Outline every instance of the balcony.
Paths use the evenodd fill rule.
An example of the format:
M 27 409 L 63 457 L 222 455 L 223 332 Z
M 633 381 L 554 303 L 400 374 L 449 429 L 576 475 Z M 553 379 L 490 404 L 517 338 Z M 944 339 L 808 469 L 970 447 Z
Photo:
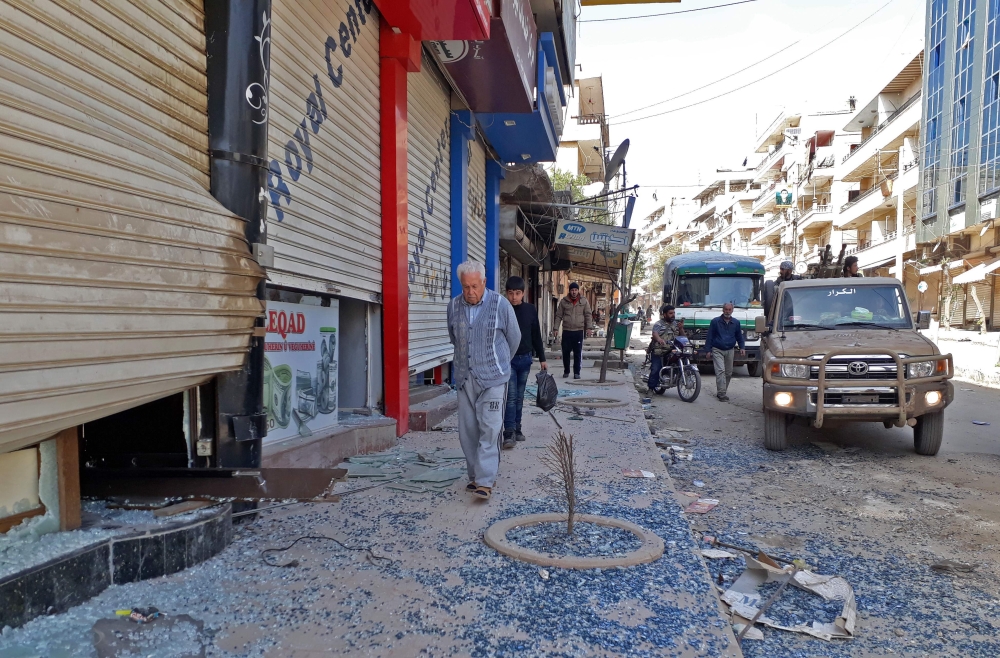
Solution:
M 823 224 L 828 223 L 832 224 L 833 220 L 833 207 L 830 205 L 815 205 L 804 213 L 798 221 L 798 228 L 800 232 L 804 231 L 808 228 L 815 228 Z
M 781 167 L 785 157 L 790 154 L 791 147 L 786 140 L 782 140 L 774 148 L 755 169 L 754 182 L 769 180 L 775 177 L 780 177 Z
M 750 239 L 750 244 L 760 244 L 762 240 L 773 237 L 781 231 L 785 225 L 784 216 L 779 214 L 772 216 L 765 226 L 753 234 Z
M 775 191 L 778 185 L 778 181 L 773 181 L 768 185 L 764 185 L 759 195 L 755 198 L 751 207 L 752 214 L 759 214 L 767 212 L 773 212 L 775 208 Z
M 915 226 L 910 226 L 905 228 L 901 236 L 894 231 L 886 234 L 877 240 L 863 242 L 847 250 L 846 254 L 857 256 L 860 269 L 865 269 L 883 265 L 894 259 L 901 246 L 903 254 L 916 249 L 916 239 Z
M 723 239 L 742 229 L 746 230 L 751 229 L 758 229 L 763 227 L 767 224 L 767 219 L 763 217 L 743 216 L 739 220 L 731 222 L 716 234 L 716 239 Z
M 902 143 L 902 138 L 905 133 L 915 126 L 919 125 L 922 110 L 920 100 L 921 94 L 918 92 L 905 102 L 883 122 L 874 128 L 869 136 L 862 141 L 847 155 L 841 160 L 842 170 L 842 178 L 847 179 L 870 160 L 875 157 L 878 152 L 896 150 Z

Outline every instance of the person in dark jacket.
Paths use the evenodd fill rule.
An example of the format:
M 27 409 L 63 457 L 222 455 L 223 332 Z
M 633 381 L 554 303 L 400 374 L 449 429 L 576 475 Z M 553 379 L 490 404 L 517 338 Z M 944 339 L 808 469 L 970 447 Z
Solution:
M 802 278 L 794 272 L 794 267 L 792 261 L 784 261 L 780 264 L 779 275 L 776 282 L 779 284 L 785 281 L 795 280 L 799 280 Z
M 547 370 L 546 356 L 537 311 L 533 305 L 524 301 L 525 283 L 521 277 L 511 276 L 506 283 L 506 297 L 513 307 L 521 333 L 520 345 L 511 361 L 511 374 L 508 388 L 504 424 L 503 449 L 510 449 L 515 447 L 517 441 L 524 441 L 525 438 L 521 431 L 522 411 L 526 384 L 533 361 L 533 353 L 538 357 L 541 370 Z
M 728 401 L 727 390 L 731 380 L 734 363 L 735 350 L 738 345 L 741 356 L 746 356 L 744 335 L 739 320 L 732 317 L 734 309 L 733 304 L 728 302 L 723 305 L 723 314 L 711 321 L 705 346 L 712 356 L 717 382 L 717 398 L 722 401 Z

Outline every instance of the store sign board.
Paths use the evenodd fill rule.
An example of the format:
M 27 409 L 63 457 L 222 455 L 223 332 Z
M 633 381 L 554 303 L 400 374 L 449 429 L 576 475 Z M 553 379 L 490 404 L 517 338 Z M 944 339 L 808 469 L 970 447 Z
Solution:
M 267 302 L 264 375 L 264 402 L 268 425 L 267 442 L 308 434 L 337 424 L 338 414 L 337 396 L 338 392 L 339 301 L 333 300 L 330 307 L 274 302 Z
M 428 43 L 461 91 L 472 111 L 480 113 L 531 113 L 534 108 L 533 98 L 536 83 L 537 31 L 529 0 L 502 0 L 498 17 L 491 20 L 490 39 L 484 41 L 460 40 L 432 41 Z
M 620 253 L 628 253 L 634 238 L 635 230 L 618 227 L 586 222 L 564 220 L 559 222 L 556 233 L 555 244 L 562 244 L 575 247 Z

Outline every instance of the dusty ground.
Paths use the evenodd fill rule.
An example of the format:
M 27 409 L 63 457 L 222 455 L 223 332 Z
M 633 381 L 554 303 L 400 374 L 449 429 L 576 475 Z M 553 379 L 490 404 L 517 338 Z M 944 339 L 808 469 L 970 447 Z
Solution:
M 698 553 L 659 454 L 649 437 L 635 390 L 629 377 L 620 386 L 588 387 L 589 395 L 627 400 L 626 406 L 600 411 L 615 420 L 578 416 L 570 409 L 555 414 L 576 439 L 581 510 L 630 520 L 660 535 L 667 547 L 661 560 L 624 569 L 577 571 L 549 568 L 547 580 L 536 566 L 505 558 L 483 544 L 482 534 L 494 521 L 514 515 L 558 510 L 547 471 L 538 458 L 556 427 L 548 416 L 526 409 L 524 429 L 530 440 L 503 454 L 500 478 L 489 503 L 470 499 L 463 477 L 442 493 L 410 493 L 350 480 L 341 503 L 301 505 L 264 512 L 258 521 L 239 527 L 234 543 L 215 559 L 172 577 L 112 588 L 66 613 L 37 619 L 20 629 L 6 630 L 0 638 L 0 656 L 94 657 L 91 626 L 120 608 L 153 605 L 170 616 L 186 614 L 206 624 L 202 640 L 209 656 L 262 656 L 284 658 L 323 656 L 651 656 L 739 656 L 729 624 L 723 619 L 706 566 Z M 407 434 L 400 443 L 411 451 L 459 447 L 454 417 L 443 423 L 444 431 Z M 176 639 L 164 635 L 151 641 L 149 655 L 165 658 L 183 657 Z M 333 537 L 351 549 L 369 549 L 385 561 L 322 539 L 308 539 L 263 561 L 262 549 L 285 547 L 304 535 Z M 622 476 L 623 467 L 655 471 L 656 479 L 629 479 Z
M 888 654 L 923 656 L 1000 656 L 1000 487 L 997 433 L 1000 399 L 996 392 L 956 382 L 957 403 L 947 412 L 946 439 L 940 455 L 931 458 L 914 455 L 910 429 L 885 430 L 881 425 L 847 424 L 819 430 L 800 425 L 789 429 L 790 449 L 778 454 L 762 449 L 761 383 L 740 369 L 729 390 L 730 404 L 716 401 L 714 375 L 705 375 L 702 396 L 693 404 L 684 404 L 673 391 L 653 400 L 652 426 L 683 425 L 693 429 L 694 460 L 669 467 L 677 491 L 694 491 L 722 502 L 719 507 L 691 524 L 695 534 L 709 533 L 735 544 L 756 546 L 785 558 L 804 558 L 821 573 L 844 575 L 856 590 L 859 615 L 856 640 L 832 644 L 767 628 L 763 642 L 744 642 L 747 656 L 880 656 Z M 775 616 L 806 621 L 814 617 L 801 614 L 811 595 L 794 593 L 775 606 Z M 715 560 L 708 564 L 713 576 L 731 579 L 740 573 L 742 560 Z M 929 567 L 947 558 L 976 566 L 973 573 L 941 574 Z M 991 421 L 989 428 L 972 425 L 971 419 Z M 703 488 L 693 487 L 694 480 L 705 482 Z

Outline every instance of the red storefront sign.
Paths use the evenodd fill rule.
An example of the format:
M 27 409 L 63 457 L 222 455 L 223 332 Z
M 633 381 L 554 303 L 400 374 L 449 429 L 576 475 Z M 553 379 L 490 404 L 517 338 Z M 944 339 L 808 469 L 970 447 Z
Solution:
M 500 5 L 498 14 L 491 20 L 490 40 L 435 40 L 431 45 L 468 102 L 472 111 L 486 113 L 530 113 L 533 109 L 533 98 L 536 81 L 537 31 L 529 0 L 496 0 Z
M 490 19 L 493 14 L 494 4 L 499 0 L 374 0 L 383 17 L 390 25 L 420 41 L 447 39 L 490 39 Z

